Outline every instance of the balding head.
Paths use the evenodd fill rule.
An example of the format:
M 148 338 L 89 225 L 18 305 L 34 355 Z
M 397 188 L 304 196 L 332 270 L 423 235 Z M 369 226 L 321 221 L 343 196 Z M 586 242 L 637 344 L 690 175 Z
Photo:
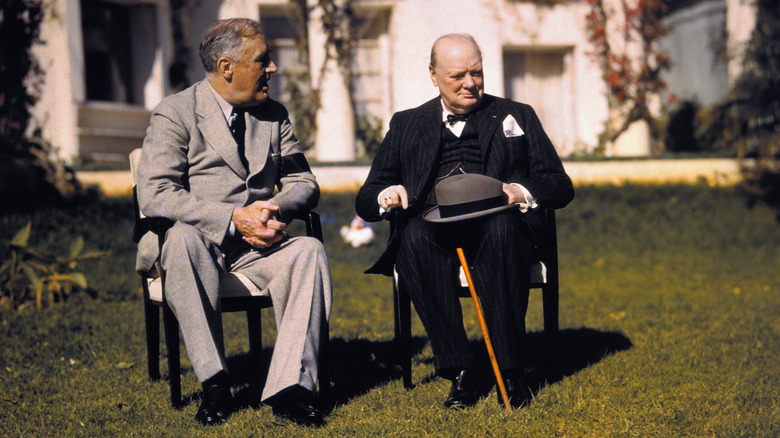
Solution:
M 482 53 L 476 41 L 471 35 L 453 33 L 439 37 L 434 43 L 431 50 L 430 59 L 430 65 L 436 68 L 438 55 L 441 46 L 448 46 L 449 43 L 468 42 L 473 45 L 479 55 L 481 61 Z

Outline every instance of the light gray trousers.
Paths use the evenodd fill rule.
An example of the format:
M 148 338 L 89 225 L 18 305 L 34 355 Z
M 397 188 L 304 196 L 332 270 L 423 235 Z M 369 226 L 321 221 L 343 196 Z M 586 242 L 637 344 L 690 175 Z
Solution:
M 195 227 L 178 222 L 167 233 L 161 256 L 161 264 L 165 274 L 165 292 L 168 303 L 178 320 L 189 357 L 198 379 L 202 382 L 222 371 L 228 372 L 224 351 L 219 294 L 219 277 L 229 272 L 240 271 L 272 299 L 278 334 L 262 396 L 263 401 L 285 388 L 298 384 L 312 391 L 316 390 L 321 328 L 329 317 L 332 300 L 331 281 L 327 259 L 322 242 L 312 237 L 295 237 L 287 238 L 270 249 L 242 249 L 236 253 L 224 254 L 217 245 L 206 239 Z

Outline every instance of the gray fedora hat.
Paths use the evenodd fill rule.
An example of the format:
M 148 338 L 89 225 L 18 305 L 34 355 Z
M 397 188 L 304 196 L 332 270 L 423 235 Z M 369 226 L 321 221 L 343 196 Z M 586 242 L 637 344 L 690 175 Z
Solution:
M 490 177 L 479 174 L 458 174 L 444 179 L 435 186 L 436 199 L 438 205 L 423 214 L 423 219 L 429 222 L 444 223 L 460 221 L 485 216 L 513 208 L 517 209 L 517 204 L 507 204 L 507 198 L 503 191 L 503 183 Z

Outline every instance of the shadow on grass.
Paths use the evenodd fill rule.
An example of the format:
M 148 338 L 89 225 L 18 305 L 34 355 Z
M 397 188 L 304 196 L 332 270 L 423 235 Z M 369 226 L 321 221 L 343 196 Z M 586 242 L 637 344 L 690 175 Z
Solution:
M 560 330 L 558 337 L 558 347 L 551 362 L 545 353 L 545 338 L 543 332 L 531 333 L 528 337 L 528 349 L 533 353 L 525 375 L 526 384 L 536 392 L 546 385 L 552 384 L 561 380 L 595 364 L 613 354 L 630 349 L 633 345 L 630 339 L 620 332 L 601 331 L 583 327 L 583 328 Z
M 630 349 L 633 345 L 630 339 L 620 332 L 608 332 L 585 328 L 562 330 L 559 335 L 558 358 L 558 367 L 555 381 L 571 375 L 598 362 L 602 359 L 615 353 Z M 541 336 L 537 337 L 541 340 Z
M 341 338 L 332 338 L 330 342 L 330 356 L 329 360 L 331 387 L 329 396 L 320 402 L 328 411 L 335 406 L 348 403 L 352 399 L 388 382 L 401 377 L 401 368 L 397 364 L 395 344 L 391 341 L 371 341 L 363 339 L 345 340 Z M 252 369 L 252 363 L 248 352 L 231 355 L 227 359 L 234 396 L 234 407 L 238 410 L 246 408 L 257 408 L 261 406 L 261 392 L 273 350 L 269 347 L 263 349 L 263 368 L 259 373 Z M 194 402 L 199 402 L 203 392 L 199 390 L 194 393 L 183 394 L 182 407 Z M 427 341 L 425 337 L 412 337 L 411 347 L 415 354 L 423 349 Z M 191 367 L 182 367 L 182 374 L 193 373 Z
M 334 338 L 331 342 L 331 358 L 330 356 L 332 389 L 330 397 L 326 402 L 331 406 L 348 403 L 351 399 L 364 394 L 375 388 L 395 379 L 400 379 L 403 371 L 398 363 L 397 347 L 393 341 L 372 341 L 361 339 L 346 340 Z M 410 344 L 410 350 L 415 354 L 419 353 L 427 343 L 427 337 L 412 337 Z
M 371 341 L 363 339 L 344 340 L 338 337 L 330 340 L 330 369 L 331 387 L 329 398 L 320 401 L 326 410 L 330 410 L 393 380 L 401 378 L 402 371 L 399 365 L 396 347 L 393 341 Z M 524 376 L 525 383 L 536 393 L 545 386 L 559 381 L 597 363 L 609 355 L 630 349 L 632 344 L 629 338 L 618 332 L 607 332 L 586 328 L 560 330 L 558 340 L 557 359 L 551 367 L 545 352 L 545 334 L 533 331 L 526 336 L 529 359 Z M 263 353 L 265 369 L 258 373 L 251 369 L 251 362 L 248 353 L 234 355 L 227 358 L 234 390 L 236 409 L 261 407 L 260 387 L 263 383 L 272 352 L 272 348 L 264 348 Z M 495 385 L 493 373 L 484 344 L 481 339 L 471 343 L 476 354 L 484 394 L 489 393 Z M 427 342 L 426 337 L 412 337 L 411 348 L 414 356 L 421 351 Z M 199 400 L 202 394 L 198 392 L 184 396 L 183 405 Z M 436 379 L 432 373 L 425 376 L 413 376 L 413 381 L 426 383 Z M 422 362 L 430 364 L 433 359 L 429 358 Z M 193 372 L 188 368 L 183 372 Z
M 559 381 L 597 363 L 611 354 L 630 349 L 633 344 L 624 334 L 617 332 L 607 332 L 586 328 L 560 330 L 558 337 L 558 347 L 553 357 L 547 356 L 544 332 L 531 332 L 526 335 L 526 349 L 528 356 L 523 379 L 535 394 L 545 386 Z M 483 396 L 488 394 L 496 385 L 493 369 L 483 340 L 471 340 L 471 346 L 474 352 L 481 383 L 481 389 Z M 437 378 L 433 373 L 420 379 L 420 383 L 427 383 Z M 431 363 L 432 359 L 425 361 Z

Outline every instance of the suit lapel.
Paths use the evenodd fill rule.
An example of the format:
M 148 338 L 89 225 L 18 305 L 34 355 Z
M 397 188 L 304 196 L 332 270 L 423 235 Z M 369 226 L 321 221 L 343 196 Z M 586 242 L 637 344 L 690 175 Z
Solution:
M 479 128 L 478 134 L 482 160 L 483 172 L 485 171 L 487 164 L 488 156 L 488 152 L 495 132 L 502 120 L 500 117 L 501 108 L 491 96 L 485 95 L 483 104 L 485 109 L 475 111 L 473 123 Z
M 238 151 L 238 146 L 233 138 L 224 116 L 208 84 L 204 81 L 198 87 L 196 91 L 196 106 L 195 110 L 198 117 L 198 128 L 206 142 L 217 152 L 231 169 L 237 174 L 243 178 L 247 178 L 247 172 L 242 163 Z
M 435 98 L 423 106 L 417 127 L 418 140 L 415 144 L 418 146 L 417 157 L 417 173 L 418 177 L 416 193 L 421 193 L 432 172 L 435 167 L 441 145 L 442 116 L 440 98 Z
M 247 128 L 246 132 L 245 153 L 250 164 L 250 174 L 256 174 L 262 171 L 266 164 L 271 141 L 271 124 L 258 119 L 258 112 L 262 107 L 262 103 L 246 113 L 246 124 Z

